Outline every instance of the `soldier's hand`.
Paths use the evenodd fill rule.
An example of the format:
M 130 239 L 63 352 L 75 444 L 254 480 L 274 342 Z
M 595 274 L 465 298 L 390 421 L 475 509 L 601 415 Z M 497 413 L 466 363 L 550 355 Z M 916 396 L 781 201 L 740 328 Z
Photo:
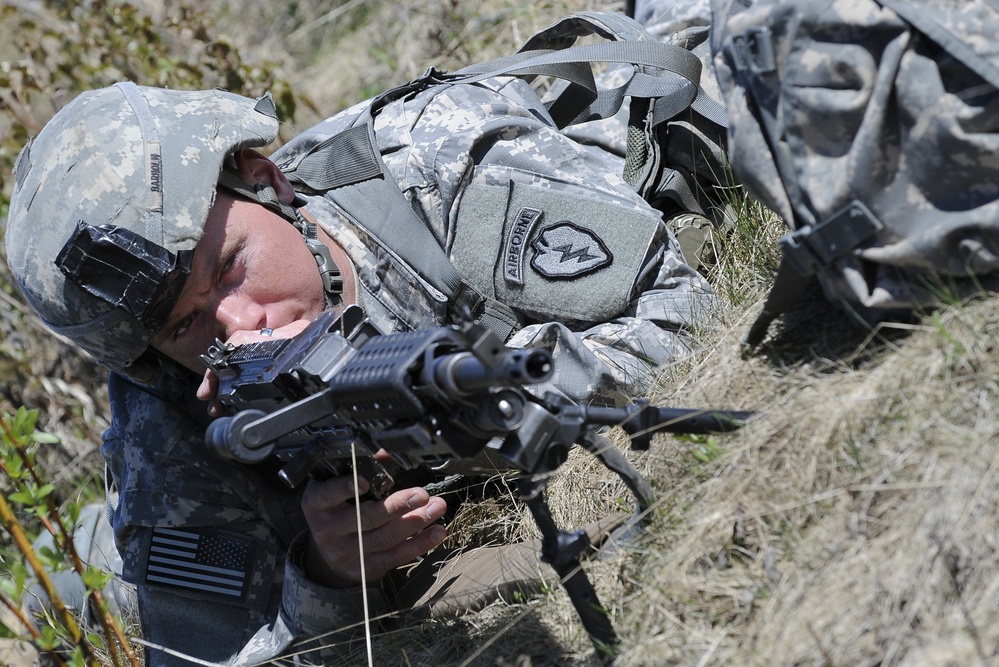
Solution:
M 430 551 L 441 543 L 447 534 L 444 526 L 433 523 L 446 512 L 446 502 L 440 497 L 431 497 L 423 488 L 410 488 L 395 492 L 381 500 L 361 502 L 360 508 L 366 580 L 370 582 Z M 353 477 L 342 476 L 322 481 L 310 480 L 302 501 L 302 508 L 310 529 L 310 543 L 305 562 L 306 574 L 310 580 L 334 588 L 354 587 L 362 583 L 357 534 L 357 508 L 347 501 L 354 497 Z M 359 479 L 359 494 L 366 493 L 368 486 L 366 480 Z

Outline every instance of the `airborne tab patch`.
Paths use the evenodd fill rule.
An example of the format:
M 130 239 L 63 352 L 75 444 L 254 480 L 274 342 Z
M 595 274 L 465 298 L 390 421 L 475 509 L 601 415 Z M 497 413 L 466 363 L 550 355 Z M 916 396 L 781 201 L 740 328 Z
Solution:
M 536 250 L 530 264 L 537 272 L 546 277 L 554 279 L 572 279 L 593 272 L 611 264 L 613 258 L 611 252 L 599 237 L 592 231 L 568 221 L 561 221 L 543 230 L 531 246 Z
M 528 246 L 528 241 L 535 226 L 542 216 L 542 211 L 532 207 L 522 207 L 513 223 L 513 225 L 505 245 L 503 263 L 504 278 L 509 283 L 522 286 L 524 282 L 523 272 L 524 256 Z

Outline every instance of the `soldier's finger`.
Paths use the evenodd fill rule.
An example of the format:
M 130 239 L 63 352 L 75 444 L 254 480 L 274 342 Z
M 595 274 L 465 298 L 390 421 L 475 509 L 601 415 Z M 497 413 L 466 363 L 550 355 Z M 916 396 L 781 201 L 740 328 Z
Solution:
M 416 535 L 439 519 L 446 512 L 447 506 L 443 499 L 435 497 L 429 500 L 426 505 L 385 523 L 376 529 L 366 530 L 364 534 L 364 549 L 367 554 L 393 550 L 403 542 Z
M 419 486 L 400 490 L 378 501 L 364 503 L 361 508 L 361 530 L 370 531 L 380 527 L 411 512 L 418 511 L 426 507 L 431 500 L 427 491 Z
M 391 549 L 374 553 L 367 553 L 365 560 L 366 574 L 372 581 L 380 578 L 390 571 L 411 562 L 417 558 L 428 553 L 441 544 L 447 536 L 446 528 L 441 525 L 432 525 L 397 544 Z
M 323 514 L 340 508 L 350 499 L 355 497 L 355 490 L 352 476 L 346 475 L 322 480 L 310 479 L 302 498 L 301 505 L 303 511 L 311 524 L 313 519 L 321 519 Z M 367 480 L 358 477 L 357 495 L 366 493 L 369 487 Z
M 216 374 L 210 370 L 206 370 L 203 379 L 196 392 L 197 398 L 204 401 L 215 399 L 219 385 L 219 380 Z

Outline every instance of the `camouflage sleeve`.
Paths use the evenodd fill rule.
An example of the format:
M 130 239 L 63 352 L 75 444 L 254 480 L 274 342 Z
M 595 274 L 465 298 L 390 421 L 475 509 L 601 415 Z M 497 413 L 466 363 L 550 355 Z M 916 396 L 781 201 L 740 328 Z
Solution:
M 165 384 L 153 393 L 113 375 L 109 387 L 113 425 L 104 435 L 103 453 L 119 496 L 113 512 L 116 543 L 122 558 L 120 578 L 135 586 L 143 640 L 147 643 L 145 664 L 154 667 L 192 664 L 188 658 L 240 665 L 260 664 L 282 656 L 295 655 L 320 665 L 350 646 L 350 640 L 364 624 L 361 590 L 331 590 L 307 580 L 300 565 L 307 534 L 298 492 L 272 482 L 273 471 L 238 465 L 210 456 L 203 440 L 204 426 L 176 407 L 182 402 Z M 386 604 L 379 591 L 368 592 L 372 617 L 383 614 Z
M 349 589 L 332 589 L 324 587 L 307 579 L 302 566 L 307 540 L 304 532 L 292 543 L 286 563 L 284 586 L 282 596 L 282 615 L 286 617 L 298 640 L 295 652 L 308 651 L 304 661 L 309 664 L 326 664 L 334 657 L 342 655 L 352 650 L 357 642 L 363 640 L 365 619 L 384 617 L 390 608 L 385 596 L 378 585 L 369 586 L 367 590 L 367 615 L 364 608 L 365 595 L 360 587 Z M 246 664 L 257 664 L 261 660 L 255 660 Z
M 353 650 L 354 644 L 362 638 L 365 619 L 362 589 L 329 589 L 307 580 L 302 568 L 302 559 L 307 542 L 304 532 L 292 544 L 285 566 L 284 586 L 282 592 L 281 609 L 274 623 L 263 626 L 228 664 L 236 666 L 261 664 L 282 656 L 293 655 L 298 664 L 326 664 Z M 377 585 L 368 588 L 368 618 L 377 618 L 387 613 L 388 605 L 385 596 Z
M 296 662 L 302 664 L 326 664 L 354 649 L 353 644 L 363 637 L 364 619 L 361 589 L 328 589 L 306 579 L 297 558 L 305 542 L 304 534 L 293 544 L 284 568 L 284 580 L 279 609 L 241 646 L 254 614 L 239 606 L 181 595 L 165 587 L 141 585 L 137 588 L 140 618 L 144 640 L 156 647 L 146 649 L 146 664 L 152 667 L 162 667 L 191 664 L 187 657 L 225 659 L 225 664 L 236 667 L 262 664 L 283 656 L 294 656 Z M 387 610 L 386 598 L 376 586 L 368 590 L 369 613 L 372 618 L 382 617 Z
M 553 322 L 528 325 L 514 334 L 507 343 L 514 347 L 543 347 L 553 351 L 555 372 L 550 382 L 537 387 L 538 391 L 554 390 L 576 401 L 622 404 L 652 389 L 659 374 L 666 365 L 688 355 L 690 336 L 699 324 L 705 324 L 718 314 L 719 300 L 699 275 L 680 261 L 672 251 L 667 251 L 656 277 L 649 286 L 634 299 L 629 309 L 619 317 L 576 331 L 561 323 Z

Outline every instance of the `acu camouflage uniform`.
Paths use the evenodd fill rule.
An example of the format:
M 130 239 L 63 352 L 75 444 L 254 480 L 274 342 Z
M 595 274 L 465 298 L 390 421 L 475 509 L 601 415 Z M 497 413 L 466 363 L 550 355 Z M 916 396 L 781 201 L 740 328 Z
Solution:
M 491 276 L 500 248 L 478 251 L 467 246 L 490 229 L 510 228 L 523 206 L 542 212 L 536 233 L 560 223 L 600 223 L 594 212 L 614 225 L 646 228 L 644 244 L 632 258 L 614 256 L 586 274 L 597 282 L 619 262 L 631 262 L 628 285 L 608 285 L 589 294 L 571 280 L 544 279 L 553 313 L 545 317 L 544 304 L 532 302 L 523 327 L 507 341 L 511 346 L 548 348 L 555 352 L 555 375 L 549 387 L 576 399 L 618 403 L 647 389 L 656 369 L 686 355 L 688 330 L 710 314 L 716 298 L 701 277 L 684 264 L 657 211 L 638 198 L 617 175 L 620 166 L 606 156 L 570 142 L 546 121 L 544 109 L 523 82 L 455 86 L 444 95 L 429 93 L 390 105 L 377 117 L 376 134 L 401 142 L 385 161 L 458 267 L 487 267 Z M 305 543 L 297 496 L 279 487 L 274 470 L 237 465 L 211 458 L 202 442 L 204 406 L 183 407 L 192 386 L 171 377 L 164 378 L 155 394 L 114 375 L 110 384 L 114 421 L 102 447 L 121 495 L 115 517 L 126 577 L 138 585 L 144 633 L 147 640 L 207 659 L 224 659 L 243 649 L 238 663 L 250 663 L 302 648 L 291 645 L 292 640 L 326 636 L 324 644 L 335 644 L 330 632 L 356 625 L 362 619 L 359 590 L 329 590 L 306 580 L 295 556 Z M 340 212 L 328 199 L 310 196 L 306 209 L 346 250 L 356 273 L 359 303 L 383 332 L 438 326 L 446 319 L 447 300 L 388 249 Z M 150 580 L 152 545 L 177 538 L 211 540 L 231 552 L 242 583 L 239 595 L 195 593 Z M 461 199 L 476 184 L 515 191 L 518 206 L 463 213 Z M 346 125 L 361 108 L 354 108 L 326 121 L 272 156 L 281 165 L 290 163 L 298 151 Z M 586 319 L 587 305 L 600 302 L 600 289 L 621 300 L 619 313 L 600 322 Z M 480 160 L 484 121 L 496 128 L 485 158 Z M 376 615 L 387 610 L 384 598 L 374 586 L 369 592 Z M 197 537 L 181 537 L 163 530 L 169 526 Z M 534 271 L 527 256 L 524 271 Z
M 618 403 L 647 389 L 656 369 L 686 354 L 689 331 L 716 306 L 716 298 L 702 278 L 684 263 L 659 214 L 635 194 L 620 177 L 620 159 L 573 142 L 558 131 L 532 91 L 518 79 L 456 86 L 441 94 L 426 92 L 388 104 L 376 118 L 376 134 L 385 163 L 453 263 L 477 289 L 516 308 L 525 325 L 509 338 L 510 345 L 553 349 L 557 371 L 551 387 L 575 399 Z M 174 653 L 244 665 L 315 648 L 309 639 L 326 647 L 306 654 L 309 660 L 324 661 L 344 635 L 331 634 L 360 622 L 360 590 L 330 590 L 305 579 L 300 563 L 306 539 L 299 494 L 282 488 L 272 470 L 213 459 L 203 444 L 205 406 L 195 401 L 192 376 L 167 369 L 153 387 L 113 372 L 109 384 L 113 418 L 102 448 L 119 496 L 112 515 L 125 578 L 137 587 L 144 639 L 169 650 L 146 650 L 149 665 L 188 664 Z M 321 194 L 308 197 L 306 208 L 347 251 L 358 279 L 358 301 L 383 332 L 442 325 L 447 311 L 445 297 L 424 281 L 394 253 Z M 361 104 L 320 124 L 273 156 L 286 168 L 319 141 L 345 125 L 364 108 Z M 531 223 L 524 250 L 519 256 L 520 284 L 498 267 L 504 254 L 518 249 L 513 233 L 524 220 Z M 386 611 L 385 599 L 371 587 L 372 615 Z M 200 159 L 204 144 L 188 150 L 189 159 Z M 197 567 L 196 585 L 182 571 Z M 193 230 L 187 248 L 192 248 L 199 235 Z M 207 209 L 189 215 L 204 221 Z M 98 116 L 94 123 L 114 128 Z

